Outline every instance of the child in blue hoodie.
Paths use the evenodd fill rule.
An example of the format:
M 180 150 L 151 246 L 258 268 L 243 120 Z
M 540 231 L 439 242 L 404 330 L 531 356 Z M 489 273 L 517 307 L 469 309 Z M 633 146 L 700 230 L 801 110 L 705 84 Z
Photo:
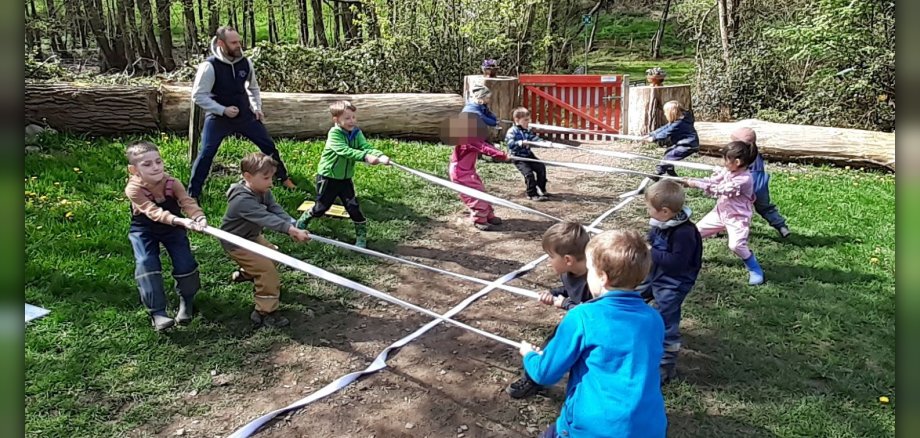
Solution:
M 641 287 L 643 297 L 657 308 L 665 324 L 664 351 L 659 370 L 662 384 L 666 384 L 676 376 L 676 363 L 681 344 L 680 325 L 682 303 L 693 288 L 701 268 L 702 258 L 702 238 L 695 224 L 690 220 L 691 210 L 685 204 L 685 190 L 680 184 L 672 180 L 662 180 L 652 185 L 646 190 L 645 195 L 651 228 L 648 233 L 647 240 L 651 247 L 652 265 L 651 272 Z
M 646 304 L 636 289 L 647 275 L 651 264 L 651 256 L 644 238 L 636 231 L 613 230 L 599 234 L 590 241 L 586 249 L 589 287 L 594 299 L 570 310 L 561 321 L 553 338 L 542 351 L 523 340 L 520 349 L 525 370 L 539 385 L 552 385 L 569 372 L 566 396 L 560 416 L 541 436 L 545 438 L 566 437 L 592 438 L 611 437 L 637 437 L 650 438 L 665 437 L 667 422 L 657 369 L 663 352 L 664 326 L 658 313 Z
M 463 113 L 472 113 L 477 115 L 487 127 L 489 131 L 489 135 L 488 139 L 490 144 L 500 130 L 499 121 L 497 117 L 488 106 L 491 100 L 491 90 L 484 85 L 480 84 L 471 87 L 469 99 L 461 111 Z
M 691 111 L 684 109 L 678 101 L 674 100 L 665 103 L 663 109 L 668 123 L 649 134 L 646 140 L 650 142 L 654 142 L 663 147 L 668 147 L 663 159 L 670 161 L 679 161 L 699 151 L 699 144 L 698 135 L 694 125 L 694 117 Z M 674 166 L 670 164 L 661 164 L 656 167 L 656 174 L 661 175 L 667 174 L 671 176 L 677 176 Z

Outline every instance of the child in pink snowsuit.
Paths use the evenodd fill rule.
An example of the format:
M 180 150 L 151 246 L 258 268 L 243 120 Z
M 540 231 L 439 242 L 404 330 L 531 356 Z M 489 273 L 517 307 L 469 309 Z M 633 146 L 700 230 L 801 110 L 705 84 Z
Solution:
M 481 153 L 502 161 L 508 161 L 508 156 L 487 142 L 482 134 L 487 131 L 475 115 L 468 113 L 462 113 L 460 119 L 466 125 L 467 135 L 457 143 L 451 156 L 448 172 L 451 181 L 480 191 L 485 191 L 482 181 L 476 170 L 476 163 Z M 464 194 L 460 194 L 461 201 L 471 210 L 471 220 L 476 228 L 486 231 L 491 230 L 493 225 L 500 225 L 502 220 L 494 215 L 492 205 L 488 202 L 471 197 Z
M 703 179 L 686 179 L 686 185 L 701 189 L 708 195 L 717 197 L 716 207 L 697 223 L 697 227 L 702 237 L 706 238 L 723 231 L 727 231 L 729 248 L 743 260 L 749 272 L 749 284 L 754 285 L 763 284 L 764 274 L 756 258 L 747 245 L 755 198 L 753 178 L 747 167 L 757 158 L 758 151 L 754 145 L 734 140 L 722 149 L 724 168 L 717 171 L 711 177 Z

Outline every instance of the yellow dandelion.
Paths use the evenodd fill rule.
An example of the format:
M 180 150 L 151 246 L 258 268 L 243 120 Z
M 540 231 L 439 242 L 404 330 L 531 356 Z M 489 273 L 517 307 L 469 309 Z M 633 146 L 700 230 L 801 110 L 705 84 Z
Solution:
M 81 172 L 81 171 L 79 167 L 74 167 L 73 170 L 75 172 L 79 172 L 77 173 Z
M 873 264 L 877 264 L 879 263 L 879 259 L 875 257 L 871 257 L 869 261 Z
M 74 214 L 72 211 L 68 211 L 65 215 L 65 218 L 69 220 L 72 220 L 73 216 L 74 218 Z
M 42 201 L 47 201 L 48 199 L 49 198 L 45 195 L 43 195 L 39 197 L 39 200 Z
M 37 176 L 33 176 L 29 179 L 33 180 L 33 181 L 38 179 L 38 177 Z
M 66 205 L 70 203 L 70 201 L 66 199 L 62 199 L 60 202 L 60 205 Z
M 55 187 L 56 186 L 60 186 L 60 183 L 58 182 L 54 182 Z
M 42 225 L 38 225 L 37 227 L 36 225 L 36 229 L 42 229 L 43 227 Z
M 888 404 L 890 401 L 888 397 L 886 396 L 881 396 L 880 395 L 879 400 L 882 404 Z

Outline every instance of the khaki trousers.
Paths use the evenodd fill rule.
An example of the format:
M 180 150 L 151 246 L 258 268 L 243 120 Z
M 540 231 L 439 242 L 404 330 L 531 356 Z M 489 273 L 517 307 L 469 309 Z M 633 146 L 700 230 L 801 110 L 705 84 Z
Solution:
M 239 247 L 229 252 L 230 257 L 238 264 L 246 277 L 252 279 L 254 283 L 254 294 L 255 310 L 264 315 L 275 311 L 279 308 L 280 294 L 280 278 L 274 262 L 268 258 Z M 255 240 L 259 244 L 272 249 L 278 249 L 260 234 Z

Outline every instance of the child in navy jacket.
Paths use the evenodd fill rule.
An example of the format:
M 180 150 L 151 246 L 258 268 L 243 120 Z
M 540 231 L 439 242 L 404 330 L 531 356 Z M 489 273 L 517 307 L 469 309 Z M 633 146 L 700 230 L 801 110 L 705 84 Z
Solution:
M 543 438 L 566 437 L 594 438 L 607 437 L 626 437 L 660 438 L 666 435 L 667 421 L 657 368 L 661 357 L 664 329 L 661 317 L 645 303 L 636 289 L 649 272 L 651 256 L 642 235 L 635 231 L 614 230 L 602 233 L 592 239 L 586 249 L 589 287 L 594 299 L 569 311 L 562 320 L 553 338 L 542 351 L 522 340 L 520 351 L 526 372 L 540 385 L 554 384 L 569 372 L 566 396 L 559 419 L 542 434 Z
M 529 145 L 522 143 L 526 141 L 543 141 L 539 136 L 529 129 L 530 117 L 530 111 L 523 107 L 518 107 L 511 112 L 514 124 L 506 133 L 505 142 L 512 157 L 519 157 L 537 159 Z M 530 200 L 542 202 L 546 200 L 548 195 L 546 188 L 547 181 L 545 164 L 525 161 L 513 161 L 516 167 L 525 178 L 526 194 Z
M 645 193 L 651 228 L 646 238 L 651 247 L 652 263 L 651 271 L 640 289 L 646 301 L 654 301 L 653 305 L 658 309 L 665 326 L 664 351 L 659 370 L 663 385 L 676 376 L 676 362 L 681 345 L 680 324 L 682 303 L 693 288 L 701 267 L 702 257 L 702 238 L 696 226 L 690 219 L 691 211 L 685 204 L 685 192 L 682 186 L 673 180 L 662 180 L 650 186 Z
M 664 160 L 679 161 L 699 151 L 699 144 L 698 135 L 694 125 L 694 117 L 691 111 L 684 109 L 677 100 L 665 102 L 663 109 L 668 123 L 649 134 L 647 141 L 654 142 L 661 146 L 668 148 L 664 156 Z M 664 175 L 677 176 L 673 164 L 662 164 L 657 166 L 656 171 L 657 175 Z

